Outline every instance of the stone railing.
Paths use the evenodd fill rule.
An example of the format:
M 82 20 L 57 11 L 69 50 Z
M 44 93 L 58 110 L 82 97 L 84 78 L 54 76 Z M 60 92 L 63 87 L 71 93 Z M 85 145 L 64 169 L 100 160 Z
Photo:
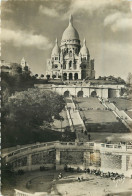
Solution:
M 99 150 L 108 151 L 126 151 L 126 152 L 128 151 L 132 152 L 132 145 L 115 144 L 98 143 L 90 142 L 62 142 L 56 141 L 54 142 L 40 143 L 34 144 L 30 146 L 18 149 L 18 150 L 13 151 L 9 153 L 5 156 L 3 156 L 3 158 L 7 157 L 9 158 L 16 155 L 23 154 L 23 153 L 28 154 L 29 152 L 33 152 L 35 150 L 39 151 L 39 148 L 41 151 L 42 147 L 44 149 L 55 148 L 59 148 L 70 147 L 68 148 L 75 147 L 80 147 L 82 146 L 84 148 L 91 148 Z
M 15 196 L 47 196 L 47 193 L 45 192 L 40 192 L 32 193 L 34 194 L 24 192 L 16 189 L 14 189 L 15 191 Z
M 128 145 L 118 144 L 107 144 L 103 143 L 102 145 L 101 143 L 101 147 L 100 150 L 107 151 L 114 151 L 112 152 L 117 151 L 118 151 L 125 152 L 123 151 L 128 152 L 126 151 L 132 152 L 132 145 Z

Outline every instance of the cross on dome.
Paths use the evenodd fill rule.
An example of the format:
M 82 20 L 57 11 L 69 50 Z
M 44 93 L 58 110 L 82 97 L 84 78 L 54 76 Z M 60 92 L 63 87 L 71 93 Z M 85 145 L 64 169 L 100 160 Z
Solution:
M 73 18 L 71 14 L 69 17 L 69 25 L 68 26 L 63 33 L 62 38 L 62 43 L 64 41 L 65 42 L 67 40 L 79 40 L 79 35 L 76 29 L 74 28 L 73 23 Z
M 56 37 L 55 43 L 58 44 L 58 39 Z
M 83 44 L 84 45 L 86 46 L 86 39 L 84 37 Z
M 71 14 L 70 13 L 69 20 L 69 25 L 73 25 L 73 18 Z

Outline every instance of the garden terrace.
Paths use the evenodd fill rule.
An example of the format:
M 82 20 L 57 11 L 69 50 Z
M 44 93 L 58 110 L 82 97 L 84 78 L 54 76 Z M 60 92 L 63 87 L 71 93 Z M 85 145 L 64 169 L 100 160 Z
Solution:
M 101 104 L 97 98 L 93 98 L 92 97 L 88 98 L 78 98 L 74 99 L 77 108 L 79 108 L 80 113 L 81 117 L 84 121 L 88 132 L 103 132 L 120 133 L 124 133 L 128 132 L 128 129 L 124 126 L 120 120 L 121 119 L 117 119 L 115 115 L 114 115 L 112 111 L 108 110 Z
M 111 103 L 112 102 L 113 102 L 119 110 L 128 110 L 132 109 L 132 100 L 123 98 L 111 98 L 109 99 Z
M 94 110 L 102 110 L 106 108 L 99 102 L 98 98 L 94 97 L 85 98 L 81 97 L 76 97 L 78 98 L 74 99 L 74 101 L 78 107 L 79 107 L 84 110 L 87 110 L 92 108 Z

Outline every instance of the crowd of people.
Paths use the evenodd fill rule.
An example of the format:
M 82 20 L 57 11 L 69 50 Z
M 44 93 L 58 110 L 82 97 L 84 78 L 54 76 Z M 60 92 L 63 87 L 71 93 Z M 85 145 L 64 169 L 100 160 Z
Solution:
M 88 174 L 93 175 L 99 176 L 103 178 L 110 178 L 112 180 L 125 179 L 125 178 L 124 174 L 119 174 L 116 172 L 117 173 L 111 172 L 104 172 L 99 169 L 91 169 L 89 168 L 82 170 L 79 168 L 75 169 L 67 166 L 68 165 L 65 165 L 64 170 L 64 171 L 69 172 L 75 172 L 73 171 L 78 172 L 82 172 L 80 173 L 84 172 Z M 83 181 L 83 178 L 82 177 L 78 177 L 78 181 Z M 62 178 L 62 173 L 61 176 Z
M 87 168 L 89 169 L 85 169 L 85 173 L 93 174 L 97 176 L 108 178 L 112 179 L 110 180 L 124 179 L 125 178 L 124 174 L 119 174 L 116 172 L 117 173 L 112 172 L 108 172 L 110 171 L 106 172 L 100 171 L 100 169 L 91 169 Z

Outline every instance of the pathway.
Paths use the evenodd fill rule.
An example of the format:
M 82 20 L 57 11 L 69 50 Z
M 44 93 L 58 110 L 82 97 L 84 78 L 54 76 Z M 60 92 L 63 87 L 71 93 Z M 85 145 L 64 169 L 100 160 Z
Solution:
M 66 107 L 69 121 L 70 126 L 72 124 L 74 131 L 76 130 L 74 129 L 78 130 L 82 130 L 84 131 L 86 129 L 84 124 L 83 120 L 82 120 L 78 110 L 77 110 L 73 101 L 72 97 L 68 97 L 70 98 L 66 98 L 66 103 L 67 103 Z

